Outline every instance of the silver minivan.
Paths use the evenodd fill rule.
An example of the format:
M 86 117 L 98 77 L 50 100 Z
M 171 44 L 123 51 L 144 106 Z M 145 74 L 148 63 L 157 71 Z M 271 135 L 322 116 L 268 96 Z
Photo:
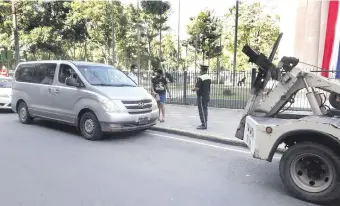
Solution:
M 23 62 L 18 65 L 15 71 L 12 84 L 12 110 L 18 113 L 19 119 L 22 123 L 27 124 L 31 123 L 35 117 L 64 123 L 76 126 L 84 137 L 89 140 L 97 140 L 101 139 L 103 133 L 111 132 L 132 131 L 143 131 L 155 125 L 159 116 L 156 100 L 143 87 L 138 87 L 134 81 L 121 71 L 112 66 L 95 63 L 75 61 L 36 61 L 32 62 Z

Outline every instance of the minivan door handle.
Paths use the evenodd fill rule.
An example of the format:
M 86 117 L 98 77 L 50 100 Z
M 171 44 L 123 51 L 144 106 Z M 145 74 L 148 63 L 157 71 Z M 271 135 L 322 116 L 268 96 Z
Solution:
M 48 88 L 48 93 L 51 94 L 52 92 L 52 88 Z
M 57 95 L 60 93 L 59 89 L 54 89 L 54 94 Z

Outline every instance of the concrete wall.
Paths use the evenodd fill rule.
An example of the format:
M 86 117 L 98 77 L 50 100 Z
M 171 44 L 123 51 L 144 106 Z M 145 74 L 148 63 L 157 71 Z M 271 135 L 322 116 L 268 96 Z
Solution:
M 279 50 L 279 57 L 286 56 L 294 56 L 300 59 L 300 61 L 321 67 L 322 63 L 325 34 L 327 21 L 328 7 L 328 1 L 302 0 L 298 0 L 294 1 L 280 1 L 280 28 L 283 35 Z M 304 65 L 300 64 L 301 67 L 309 67 Z

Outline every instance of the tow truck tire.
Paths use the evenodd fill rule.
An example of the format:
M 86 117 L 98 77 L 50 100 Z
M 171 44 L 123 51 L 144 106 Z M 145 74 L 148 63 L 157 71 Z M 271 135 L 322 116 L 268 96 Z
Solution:
M 302 142 L 292 146 L 284 153 L 281 159 L 279 168 L 281 178 L 288 191 L 292 193 L 296 197 L 302 200 L 319 204 L 328 204 L 340 199 L 340 158 L 333 150 L 321 144 L 310 142 Z

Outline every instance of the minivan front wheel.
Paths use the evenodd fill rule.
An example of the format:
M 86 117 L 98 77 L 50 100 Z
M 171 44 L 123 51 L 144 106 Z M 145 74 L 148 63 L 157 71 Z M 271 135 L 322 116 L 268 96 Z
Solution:
M 102 133 L 101 128 L 99 122 L 97 118 L 93 112 L 86 112 L 81 116 L 80 123 L 80 131 L 82 135 L 85 139 L 94 141 L 96 140 L 100 140 L 102 137 Z
M 18 114 L 20 122 L 22 122 L 24 124 L 30 124 L 33 120 L 33 119 L 30 115 L 28 109 L 28 108 L 25 102 L 21 102 L 18 107 Z

